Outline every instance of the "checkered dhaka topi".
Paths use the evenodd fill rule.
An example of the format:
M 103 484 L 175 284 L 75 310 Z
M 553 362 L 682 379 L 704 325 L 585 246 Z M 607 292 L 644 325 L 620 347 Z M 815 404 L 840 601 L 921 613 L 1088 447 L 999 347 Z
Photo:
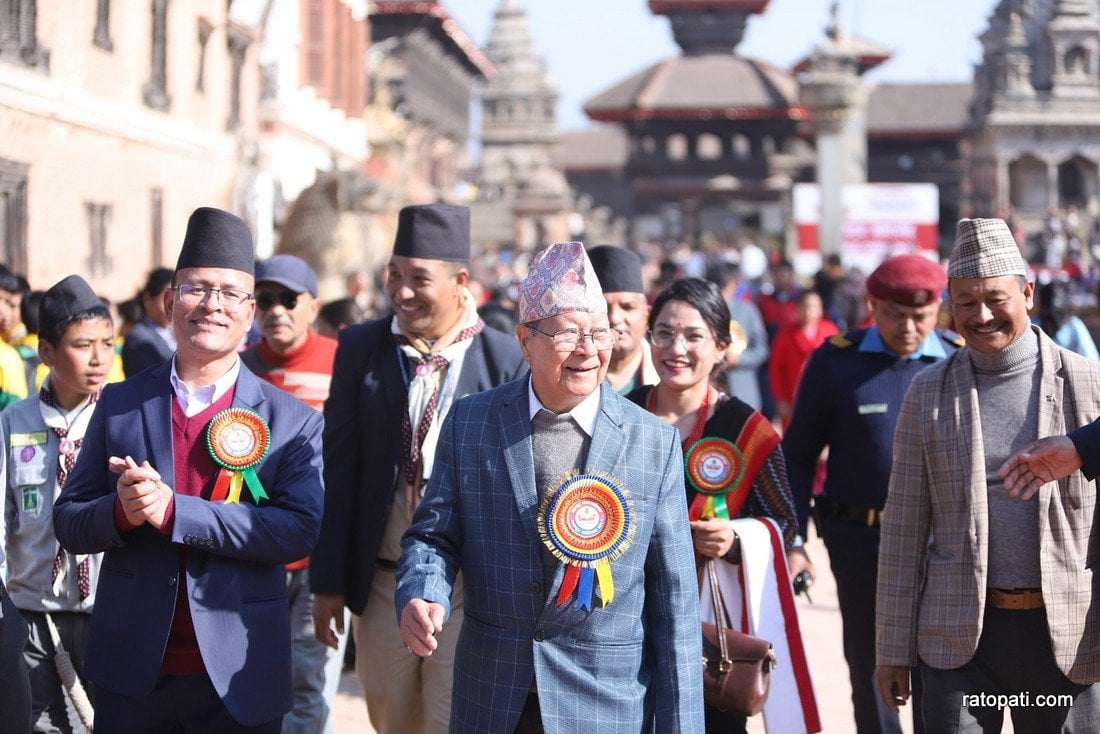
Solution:
M 578 242 L 555 243 L 538 254 L 532 262 L 527 277 L 519 284 L 519 311 L 521 323 L 529 323 L 561 314 L 574 312 L 607 313 L 607 306 L 595 271 L 582 243 Z
M 947 273 L 949 278 L 983 278 L 1010 275 L 1027 275 L 1027 267 L 1016 242 L 1006 222 L 1002 219 L 990 218 L 986 219 L 962 219 L 958 222 L 956 238 Z

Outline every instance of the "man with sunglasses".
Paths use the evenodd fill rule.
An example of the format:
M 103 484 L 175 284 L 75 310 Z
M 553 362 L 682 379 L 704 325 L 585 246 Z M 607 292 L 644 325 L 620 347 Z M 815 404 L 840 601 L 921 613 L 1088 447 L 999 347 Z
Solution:
M 452 661 L 457 631 L 440 636 L 441 650 L 429 660 L 411 656 L 394 629 L 394 588 L 401 540 L 430 476 L 442 424 L 455 400 L 516 378 L 523 368 L 523 359 L 513 337 L 485 327 L 468 286 L 471 251 L 469 208 L 449 205 L 406 206 L 400 212 L 393 254 L 387 264 L 385 290 L 394 315 L 345 329 L 340 335 L 330 395 L 325 405 L 325 512 L 321 538 L 311 558 L 310 576 L 314 600 L 314 619 L 317 638 L 334 648 L 344 625 L 345 606 L 351 610 L 356 653 L 356 671 L 364 691 L 371 725 L 378 734 L 447 731 L 451 711 Z M 455 594 L 457 618 L 461 618 L 461 589 Z
M 272 257 L 256 266 L 256 315 L 262 339 L 241 355 L 243 363 L 260 377 L 293 395 L 317 411 L 322 410 L 329 391 L 337 342 L 316 332 L 313 327 L 318 317 L 320 306 L 316 274 L 307 262 L 295 256 L 282 254 Z M 324 645 L 315 637 L 311 613 L 312 596 L 309 590 L 309 557 L 287 564 L 287 590 L 290 598 L 292 643 L 291 650 L 295 706 L 283 721 L 283 734 L 331 734 L 333 728 L 329 716 L 338 687 L 347 635 L 340 633 L 336 649 Z
M 242 364 L 236 349 L 254 317 L 254 252 L 251 234 L 242 219 L 221 210 L 201 207 L 191 215 L 165 306 L 178 345 L 174 358 L 102 390 L 77 460 L 54 507 L 53 524 L 60 544 L 73 554 L 103 553 L 83 672 L 95 685 L 95 730 L 106 732 L 214 731 L 277 734 L 292 703 L 289 607 L 284 566 L 309 554 L 319 533 L 323 500 L 320 413 L 259 378 Z

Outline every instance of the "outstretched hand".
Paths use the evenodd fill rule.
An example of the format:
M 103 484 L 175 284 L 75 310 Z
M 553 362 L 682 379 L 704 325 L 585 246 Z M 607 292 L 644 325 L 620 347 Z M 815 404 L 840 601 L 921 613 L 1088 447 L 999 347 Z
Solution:
M 1066 436 L 1058 436 L 1041 439 L 1030 444 L 1004 462 L 997 472 L 1004 479 L 1006 488 L 1012 497 L 1027 500 L 1034 496 L 1043 484 L 1059 480 L 1071 474 L 1082 466 L 1082 460 L 1071 440 Z

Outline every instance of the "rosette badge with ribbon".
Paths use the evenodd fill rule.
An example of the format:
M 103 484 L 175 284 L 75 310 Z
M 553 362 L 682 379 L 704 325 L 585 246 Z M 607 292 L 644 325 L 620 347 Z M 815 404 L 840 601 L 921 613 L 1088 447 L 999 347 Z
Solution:
M 555 481 L 556 490 L 548 492 L 539 509 L 538 522 L 540 537 L 554 556 L 568 566 L 555 602 L 564 605 L 576 590 L 578 609 L 592 609 L 594 589 L 597 583 L 604 608 L 614 599 L 614 586 L 610 564 L 629 548 L 635 532 L 631 501 L 622 485 L 611 477 L 596 473 L 577 473 L 573 472 Z
M 757 475 L 775 446 L 779 444 L 781 438 L 765 417 L 754 411 L 748 417 L 739 432 L 736 442 L 713 436 L 700 439 L 691 445 L 685 453 L 685 469 L 688 482 L 697 493 L 689 506 L 689 519 L 715 518 L 727 520 L 734 519 L 746 500 Z
M 268 497 L 254 469 L 267 454 L 270 444 L 270 429 L 262 417 L 255 412 L 244 408 L 229 408 L 218 413 L 211 420 L 207 428 L 206 442 L 209 453 L 221 468 L 211 496 L 211 501 L 223 501 L 239 505 L 242 486 L 247 486 L 255 504 Z
M 722 438 L 711 437 L 699 440 L 691 446 L 685 457 L 686 473 L 691 486 L 699 493 L 692 505 L 689 514 L 692 520 L 710 517 L 731 520 L 726 496 L 736 492 L 738 496 L 730 498 L 735 506 L 740 506 L 749 487 L 748 483 L 741 483 L 745 470 L 743 454 L 736 445 Z

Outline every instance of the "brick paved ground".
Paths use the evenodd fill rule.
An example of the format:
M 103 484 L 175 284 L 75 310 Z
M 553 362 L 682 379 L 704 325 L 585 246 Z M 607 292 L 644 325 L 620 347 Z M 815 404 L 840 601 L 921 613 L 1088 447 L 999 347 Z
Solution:
M 841 637 L 841 623 L 832 576 L 829 571 L 827 554 L 820 540 L 815 538 L 808 545 L 809 552 L 817 567 L 817 581 L 811 591 L 812 605 L 800 596 L 798 601 L 800 620 L 809 658 L 825 732 L 843 734 L 854 732 L 847 668 L 843 656 Z M 372 734 L 360 688 L 353 672 L 346 672 L 343 679 L 334 711 L 336 734 Z M 765 730 L 760 716 L 749 722 L 749 733 L 762 734 Z M 907 711 L 902 720 L 905 734 L 912 734 L 910 715 Z

